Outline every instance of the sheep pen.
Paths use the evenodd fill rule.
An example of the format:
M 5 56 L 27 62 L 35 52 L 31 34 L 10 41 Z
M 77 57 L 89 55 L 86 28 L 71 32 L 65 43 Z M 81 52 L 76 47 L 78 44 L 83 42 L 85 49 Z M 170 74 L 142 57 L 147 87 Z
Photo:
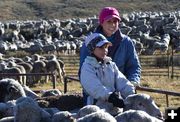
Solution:
M 1 61 L 3 65 L 7 66 L 10 64 L 6 63 L 12 61 L 17 64 L 20 60 L 14 57 L 19 57 L 20 54 L 23 53 L 27 56 L 34 56 L 30 54 L 39 53 L 41 57 L 37 60 L 34 59 L 26 61 L 34 66 L 32 72 L 39 73 L 45 73 L 49 71 L 53 72 L 59 72 L 58 79 L 60 76 L 60 70 L 55 71 L 54 67 L 48 65 L 47 60 L 45 56 L 51 53 L 56 54 L 58 58 L 55 64 L 61 59 L 65 62 L 65 71 L 67 71 L 62 74 L 71 75 L 77 75 L 79 63 L 79 59 L 78 54 L 75 54 L 74 49 L 76 48 L 70 48 L 75 44 L 78 52 L 83 40 L 84 32 L 89 32 L 95 27 L 96 19 L 91 17 L 91 23 L 85 19 L 76 20 L 82 28 L 72 29 L 75 24 L 75 20 L 67 21 L 50 20 L 34 21 L 30 21 L 30 23 L 23 23 L 21 26 L 16 23 L 5 23 L 5 25 L 9 25 L 9 29 L 16 29 L 12 33 L 12 37 L 6 33 L 1 33 L 2 40 L 8 40 L 12 38 L 12 42 L 6 42 L 1 41 L 2 48 L 1 53 L 3 53 L 1 57 Z M 179 20 L 179 16 L 175 17 L 173 12 L 168 14 L 173 17 L 170 18 L 165 15 L 168 13 L 163 13 L 166 19 L 159 17 L 155 19 L 151 18 L 147 21 L 141 20 L 142 18 L 140 13 L 133 13 L 139 17 L 138 21 L 133 19 L 134 27 L 131 23 L 126 16 L 122 16 L 125 21 L 124 24 L 120 25 L 122 28 L 123 33 L 126 33 L 133 37 L 136 46 L 141 48 L 145 46 L 144 50 L 140 50 L 139 55 L 140 54 L 149 55 L 148 59 L 143 62 L 141 55 L 140 55 L 140 59 L 143 71 L 143 74 L 141 78 L 141 85 L 150 88 L 154 88 L 178 92 L 180 92 L 180 86 L 179 79 L 170 79 L 169 76 L 177 75 L 170 72 L 174 72 L 173 66 L 178 67 L 180 66 L 179 62 L 178 53 L 174 59 L 168 52 L 167 56 L 154 59 L 151 54 L 158 53 L 154 50 L 158 48 L 162 56 L 172 45 L 172 40 L 174 44 L 174 51 L 179 52 L 179 46 L 178 40 L 180 36 L 179 30 L 177 26 L 177 17 Z M 82 103 L 77 103 L 78 101 L 82 101 L 82 97 L 76 96 L 70 96 L 77 92 L 81 94 L 82 88 L 79 82 L 71 82 L 72 80 L 68 82 L 68 91 L 70 94 L 69 96 L 58 97 L 56 96 L 52 98 L 60 99 L 64 97 L 69 101 L 73 99 L 75 100 L 74 104 L 70 104 L 65 102 L 66 104 L 65 106 L 60 106 L 60 110 L 70 110 L 77 107 L 82 107 Z M 161 94 L 142 92 L 144 91 L 136 91 L 139 93 L 146 93 L 150 95 L 155 101 L 160 108 L 163 113 L 166 107 L 165 96 Z M 35 77 L 39 80 L 31 88 L 35 91 L 42 91 L 52 89 L 52 82 L 41 83 L 42 79 L 38 77 Z M 40 106 L 43 107 L 55 107 L 52 105 L 56 104 L 56 101 L 49 101 L 49 98 L 43 98 L 46 100 L 37 99 Z M 174 107 L 179 107 L 179 97 L 169 96 L 169 106 Z M 61 82 L 56 82 L 56 89 L 63 91 L 65 83 Z M 162 29 L 168 34 L 161 37 L 157 36 Z M 145 27 L 148 23 L 151 28 L 152 28 L 151 33 L 147 33 L 149 29 Z M 25 24 L 32 24 L 33 28 L 25 28 Z M 159 24 L 165 20 L 168 22 L 163 25 Z M 130 29 L 132 32 L 125 32 L 125 29 Z M 33 33 L 36 38 L 31 38 L 32 34 L 31 31 L 33 31 Z M 7 29 L 6 26 L 2 26 L 1 29 Z M 62 24 L 60 30 L 58 24 Z M 38 67 L 42 63 L 42 69 Z M 14 55 L 8 56 L 9 52 Z M 156 76 L 150 77 L 152 73 Z M 57 103 L 62 105 L 63 101 Z M 38 27 L 38 25 L 42 25 L 42 28 Z M 52 65 L 52 61 L 55 59 L 50 59 Z M 170 60 L 172 64 L 168 65 Z M 180 70 L 177 69 L 176 71 L 179 73 Z M 68 23 L 69 27 L 64 23 Z M 19 34 L 18 29 L 21 29 Z M 147 65 L 148 61 L 151 64 Z M 155 62 L 151 63 L 153 59 Z M 171 65 L 173 67 L 170 71 Z M 30 78 L 28 81 L 32 82 Z M 53 68 L 53 71 L 49 69 Z M 28 30 L 31 30 L 29 33 Z M 69 25 L 73 25 L 72 27 Z M 64 67 L 60 68 L 64 69 Z M 163 69 L 163 73 L 161 72 Z M 168 74 L 169 72 L 172 74 Z M 18 50 L 20 53 L 19 55 Z M 60 65 L 53 65 L 56 66 Z
M 147 77 L 142 77 L 141 85 L 145 87 L 161 89 L 164 89 L 172 91 L 180 92 L 179 89 L 180 85 L 177 84 L 179 84 L 179 80 L 177 79 L 172 80 L 168 79 L 165 77 L 149 77 L 145 76 Z M 142 91 L 137 91 L 137 93 L 144 93 L 148 94 L 153 98 L 157 105 L 163 113 L 164 114 L 165 114 L 166 102 L 165 95 L 161 94 L 148 92 Z M 82 88 L 79 82 L 77 82 L 72 80 L 68 82 L 68 89 L 67 94 L 80 93 L 82 92 Z M 179 103 L 180 97 L 173 96 L 169 96 L 169 106 L 172 107 L 179 107 L 180 105 Z M 31 88 L 34 90 L 42 90 L 43 88 L 46 89 L 51 89 L 52 87 L 53 86 L 49 83 L 50 84 L 39 85 L 35 87 Z M 56 88 L 62 90 L 62 92 L 64 88 L 64 84 L 60 83 L 58 83 L 57 85 L 56 83 Z M 166 85 L 169 84 L 171 85 Z

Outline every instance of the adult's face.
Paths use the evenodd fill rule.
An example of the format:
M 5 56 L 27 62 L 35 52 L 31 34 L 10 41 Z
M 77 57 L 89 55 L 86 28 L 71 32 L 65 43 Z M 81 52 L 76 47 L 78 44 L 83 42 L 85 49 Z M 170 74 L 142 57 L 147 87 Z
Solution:
M 101 25 L 103 29 L 103 31 L 105 35 L 105 36 L 109 37 L 117 31 L 119 26 L 119 20 L 116 18 L 110 18 L 112 19 L 105 20 Z

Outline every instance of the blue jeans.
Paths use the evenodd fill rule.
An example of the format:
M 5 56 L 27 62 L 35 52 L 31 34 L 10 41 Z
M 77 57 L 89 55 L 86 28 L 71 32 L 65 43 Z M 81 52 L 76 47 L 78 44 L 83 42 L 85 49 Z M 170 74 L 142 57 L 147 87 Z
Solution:
M 82 90 L 83 94 L 83 105 L 86 106 L 87 105 L 87 101 L 88 95 L 84 90 Z

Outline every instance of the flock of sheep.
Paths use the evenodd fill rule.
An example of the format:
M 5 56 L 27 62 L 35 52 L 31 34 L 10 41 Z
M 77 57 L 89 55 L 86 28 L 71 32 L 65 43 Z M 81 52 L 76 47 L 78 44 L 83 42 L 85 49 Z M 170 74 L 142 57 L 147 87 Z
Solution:
M 149 95 L 145 94 L 136 94 L 128 96 L 124 101 L 126 106 L 122 109 L 110 106 L 109 105 L 106 109 L 102 109 L 95 105 L 87 105 L 83 107 L 83 100 L 81 94 L 63 94 L 56 89 L 45 91 L 40 94 L 34 93 L 29 87 L 21 85 L 18 81 L 8 78 L 0 80 L 0 122 L 130 122 L 128 121 L 135 122 L 163 122 L 163 117 L 161 112 L 152 99 Z M 71 107 L 67 106 L 70 105 Z
M 70 53 L 74 53 L 78 52 L 86 35 L 94 31 L 98 24 L 98 21 L 97 17 L 91 17 L 87 18 L 83 18 L 62 20 L 54 19 L 56 20 L 42 20 L 12 21 L 0 22 L 0 53 L 4 53 L 9 50 L 12 51 L 20 50 L 34 54 L 35 53 L 40 53 L 44 52 L 46 53 L 53 52 L 69 54 Z M 173 48 L 177 53 L 180 49 L 180 44 L 179 39 L 180 41 L 180 11 L 169 12 L 134 12 L 127 14 L 121 14 L 122 21 L 120 26 L 122 33 L 129 35 L 133 40 L 137 50 L 139 54 L 154 54 L 156 50 L 160 50 L 163 52 L 167 51 L 170 43 L 172 43 L 174 47 Z
M 62 60 L 58 59 L 56 55 L 52 54 L 50 54 L 46 56 L 42 56 L 38 54 L 33 54 L 33 55 L 20 58 L 12 57 L 4 58 L 4 56 L 2 54 L 0 57 L 0 73 L 2 73 L 0 76 L 0 78 L 13 78 L 19 81 L 21 85 L 25 85 L 32 86 L 38 83 L 47 83 L 49 80 L 49 75 L 46 75 L 46 77 L 44 77 L 40 75 L 27 76 L 25 75 L 14 75 L 16 76 L 10 75 L 3 75 L 3 73 L 20 74 L 25 74 L 30 73 L 28 74 L 41 73 L 50 73 L 55 74 L 58 79 L 56 80 L 62 82 L 63 82 L 63 77 L 65 76 L 64 63 Z

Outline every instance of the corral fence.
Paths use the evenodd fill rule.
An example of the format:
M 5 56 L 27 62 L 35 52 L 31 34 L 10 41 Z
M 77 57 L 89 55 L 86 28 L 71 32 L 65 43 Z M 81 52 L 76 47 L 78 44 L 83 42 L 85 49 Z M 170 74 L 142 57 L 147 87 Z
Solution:
M 0 77 L 1 79 L 6 76 L 45 76 L 50 75 L 48 76 L 52 77 L 53 89 L 57 88 L 56 87 L 56 79 L 57 79 L 55 74 L 53 73 L 27 73 L 23 74 L 15 73 L 0 73 Z M 38 92 L 40 91 L 35 91 Z
M 166 106 L 169 107 L 169 101 L 168 97 L 169 95 L 173 96 L 177 96 L 180 97 L 180 92 L 176 92 L 165 90 L 163 90 L 151 88 L 139 86 L 138 87 L 137 85 L 136 90 L 142 91 L 151 92 L 162 94 L 165 94 L 166 96 Z M 64 78 L 64 93 L 68 92 L 68 82 L 73 81 L 80 82 L 78 78 L 73 76 L 67 76 L 65 77 Z
M 175 96 L 179 96 L 180 98 L 180 92 L 176 92 L 164 90 L 157 89 L 145 87 L 139 86 L 135 88 L 137 89 L 136 90 L 151 92 L 162 94 L 165 94 L 166 96 L 166 104 L 168 108 L 169 104 L 168 95 Z M 52 73 L 29 73 L 25 74 L 11 73 L 0 73 L 0 76 L 1 78 L 5 76 L 25 76 L 23 75 L 28 76 L 35 76 L 39 75 L 42 76 L 46 76 L 48 75 L 52 77 L 53 89 L 57 88 L 56 87 L 56 75 Z M 67 93 L 68 89 L 68 82 L 72 81 L 81 82 L 78 80 L 80 79 L 76 77 L 78 76 L 65 76 L 64 79 L 64 93 Z M 40 92 L 37 90 L 33 92 L 38 92 L 36 93 Z
M 151 55 L 139 55 L 139 59 L 141 64 L 142 70 L 142 76 L 156 76 L 161 77 L 161 76 L 169 78 L 180 78 L 180 53 L 175 53 L 173 49 L 172 48 L 168 48 L 170 49 L 165 53 L 156 52 L 155 54 Z M 73 55 L 69 54 L 71 55 L 60 55 L 59 57 L 64 61 L 65 65 L 65 70 L 67 75 L 69 76 L 73 76 L 78 74 L 79 66 L 79 54 Z
M 141 64 L 142 70 L 142 76 L 165 76 L 169 78 L 179 78 L 180 76 L 180 53 L 176 53 L 171 49 L 170 49 L 165 53 L 158 53 L 151 55 L 139 55 L 139 59 Z

